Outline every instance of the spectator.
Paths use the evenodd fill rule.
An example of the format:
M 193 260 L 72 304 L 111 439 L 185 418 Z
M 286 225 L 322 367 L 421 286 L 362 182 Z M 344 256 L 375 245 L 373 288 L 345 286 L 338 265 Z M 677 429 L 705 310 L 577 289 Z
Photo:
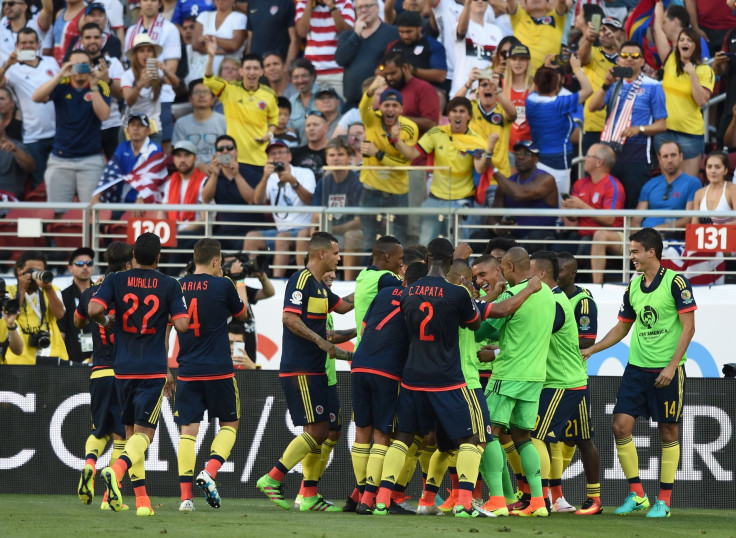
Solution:
M 257 342 L 256 319 L 252 308 L 258 301 L 272 297 L 275 293 L 274 287 L 272 283 L 265 272 L 261 271 L 251 275 L 258 279 L 261 285 L 260 289 L 245 285 L 244 281 L 237 282 L 236 287 L 239 295 L 246 305 L 248 313 L 247 319 L 243 322 L 243 327 L 245 331 L 245 351 L 247 356 L 251 358 L 253 362 L 257 362 Z M 237 260 L 232 267 L 236 269 Z
M 386 81 L 381 77 L 377 77 L 363 96 L 359 107 L 366 134 L 366 140 L 361 146 L 361 152 L 364 156 L 364 162 L 368 167 L 385 166 L 391 167 L 406 166 L 411 162 L 395 147 L 396 139 L 388 134 L 394 125 L 400 125 L 401 131 L 399 138 L 412 147 L 418 140 L 419 129 L 416 123 L 402 115 L 403 105 L 403 96 L 398 90 L 387 89 L 380 94 L 379 111 L 374 110 L 373 105 L 374 92 L 386 86 Z M 408 207 L 409 177 L 407 171 L 361 169 L 360 178 L 364 188 L 361 200 L 364 207 L 378 208 L 391 207 Z M 381 233 L 381 224 L 376 215 L 360 216 L 363 232 L 363 252 L 370 252 L 374 243 Z M 396 215 L 390 233 L 401 241 L 406 239 L 408 222 L 406 215 Z
M 122 58 L 122 44 L 125 34 L 125 23 L 123 14 L 124 8 L 120 0 L 100 0 L 87 5 L 99 4 L 103 8 L 90 11 L 86 10 L 82 25 L 92 22 L 97 24 L 106 34 L 115 36 L 120 46 L 120 52 L 113 57 Z
M 265 85 L 260 84 L 259 80 L 263 74 L 263 66 L 261 58 L 253 55 L 244 55 L 240 70 L 243 80 L 241 84 L 228 84 L 224 79 L 213 76 L 213 65 L 217 44 L 211 35 L 208 39 L 208 60 L 205 73 L 205 83 L 223 103 L 229 134 L 236 140 L 240 165 L 240 173 L 252 189 L 260 180 L 266 159 L 265 148 L 268 141 L 273 138 L 278 119 L 277 95 Z
M 176 74 L 182 83 L 175 91 L 178 103 L 180 101 L 185 87 L 193 80 L 201 78 L 206 62 L 206 56 L 196 53 L 192 47 L 192 43 L 196 21 L 196 16 L 189 16 L 184 19 L 180 25 L 177 25 L 180 31 L 181 39 L 181 55 Z M 200 72 L 200 77 L 195 75 Z
M 202 13 L 210 11 L 214 11 L 216 7 L 213 0 L 178 0 L 170 21 L 171 22 L 181 28 L 183 26 L 186 19 L 192 17 L 196 20 L 196 17 Z
M 67 60 L 71 51 L 81 48 L 86 48 L 80 43 L 81 39 L 81 34 L 85 27 L 90 24 L 95 24 L 100 30 L 100 44 L 95 55 L 102 54 L 119 60 L 122 56 L 122 45 L 121 41 L 116 34 L 111 33 L 106 15 L 105 6 L 101 3 L 90 3 L 85 9 L 85 15 L 80 26 L 80 36 L 76 36 L 72 38 L 65 52 L 64 61 Z
M 716 135 L 716 148 L 728 147 L 731 148 L 736 147 L 736 143 L 733 139 L 726 141 L 726 132 L 732 122 L 736 105 L 736 27 L 727 34 L 723 42 L 723 46 L 722 50 L 717 52 L 715 58 L 713 65 L 713 69 L 716 75 L 720 77 L 720 81 L 721 92 L 726 94 L 725 100 L 722 106 L 722 112 L 720 115 Z
M 0 87 L 8 86 L 16 95 L 20 106 L 25 112 L 22 139 L 37 166 L 31 177 L 31 189 L 42 183 L 47 161 L 53 145 L 55 129 L 55 112 L 53 103 L 38 103 L 32 100 L 32 96 L 36 89 L 49 80 L 59 71 L 59 66 L 51 56 L 37 56 L 31 61 L 17 62 L 17 50 L 39 51 L 39 44 L 37 32 L 30 28 L 22 28 L 18 33 L 16 50 L 11 52 L 8 58 L 0 68 Z M 0 29 L 5 27 L 0 24 Z
M 475 195 L 474 173 L 483 174 L 490 163 L 493 150 L 490 138 L 483 138 L 468 128 L 474 109 L 466 97 L 455 97 L 448 104 L 448 113 L 449 125 L 433 128 L 422 136 L 414 147 L 407 145 L 400 137 L 401 125 L 393 124 L 389 131 L 391 137 L 395 140 L 396 148 L 408 159 L 413 160 L 422 154 L 426 156 L 432 154 L 435 167 L 429 195 L 421 207 L 435 208 L 439 214 L 444 209 L 473 207 Z M 422 216 L 420 230 L 420 243 L 426 245 L 434 238 L 441 235 L 447 237 L 452 219 L 439 220 L 436 215 Z M 455 234 L 466 238 L 470 235 L 468 227 L 461 230 L 455 230 Z M 445 169 L 450 168 L 449 174 Z
M 199 148 L 187 138 L 174 143 L 173 154 L 173 161 L 176 171 L 168 179 L 163 188 L 163 202 L 169 204 L 177 204 L 194 205 L 203 203 L 202 193 L 208 176 L 197 166 Z M 204 232 L 205 212 L 185 211 L 170 211 L 167 216 L 163 212 L 159 212 L 158 218 L 168 218 L 177 222 L 177 249 L 185 251 L 181 253 L 171 253 L 169 261 L 175 266 L 172 275 L 178 275 L 180 270 L 187 262 L 198 238 L 190 237 L 200 235 Z
M 559 194 L 570 193 L 570 172 L 571 162 L 574 152 L 571 139 L 575 126 L 573 115 L 592 93 L 592 87 L 576 55 L 570 57 L 570 65 L 576 78 L 580 85 L 580 91 L 575 93 L 562 92 L 561 78 L 556 70 L 546 67 L 538 69 L 534 78 L 536 90 L 529 94 L 526 105 L 526 115 L 533 141 L 540 151 L 539 156 L 540 168 L 548 171 L 555 179 Z
M 275 207 L 273 215 L 276 229 L 254 231 L 248 232 L 242 249 L 249 252 L 267 250 L 276 251 L 274 258 L 273 276 L 277 278 L 286 277 L 286 266 L 289 262 L 294 245 L 294 240 L 302 228 L 309 225 L 311 217 L 308 213 L 279 212 L 280 208 L 309 206 L 316 186 L 315 176 L 309 169 L 291 165 L 292 155 L 287 145 L 282 141 L 276 139 L 267 146 L 268 161 L 265 166 L 263 177 L 254 191 L 254 203 L 261 205 L 267 202 Z
M 62 65 L 67 50 L 73 38 L 80 36 L 81 20 L 85 13 L 86 3 L 82 0 L 65 0 L 65 6 L 57 12 L 53 27 L 53 54 L 57 62 Z
M 95 187 L 105 167 L 100 136 L 101 122 L 108 118 L 110 111 L 109 103 L 110 97 L 108 86 L 99 80 L 99 72 L 91 69 L 90 53 L 84 51 L 73 51 L 69 60 L 53 78 L 42 85 L 33 93 L 32 98 L 35 102 L 44 103 L 50 100 L 54 102 L 56 117 L 56 129 L 52 151 L 48 160 L 45 178 L 49 202 L 71 202 L 76 194 L 80 202 L 87 203 L 91 200 Z
M 225 57 L 221 63 L 217 75 L 221 78 L 228 82 L 242 82 L 243 78 L 241 74 L 241 64 L 238 59 L 231 57 Z
M 599 143 L 591 146 L 584 158 L 584 170 L 588 175 L 576 181 L 573 186 L 572 195 L 564 200 L 562 207 L 566 209 L 591 210 L 620 210 L 624 208 L 625 192 L 619 180 L 609 174 L 615 165 L 615 152 L 609 147 Z M 621 228 L 623 224 L 623 217 L 606 216 L 566 218 L 566 224 L 579 227 L 566 238 L 576 241 L 593 238 L 593 244 L 584 242 L 566 247 L 558 245 L 557 251 L 572 251 L 579 256 L 591 255 L 590 265 L 594 275 L 594 282 L 601 283 L 606 261 L 604 257 L 609 246 L 606 242 L 613 241 L 623 242 L 623 233 L 619 231 L 605 230 L 610 227 Z M 601 277 L 596 281 L 596 272 Z
M 298 94 L 291 96 L 290 101 L 292 106 L 289 126 L 295 129 L 300 140 L 305 140 L 305 135 L 304 128 L 307 112 L 314 109 L 317 87 L 315 87 L 316 71 L 314 66 L 307 58 L 300 58 L 291 63 L 289 69 L 289 73 L 292 83 L 297 90 Z
M 699 36 L 692 28 L 681 31 L 673 54 L 668 57 L 664 65 L 664 75 L 662 83 L 665 95 L 668 114 L 666 122 L 667 132 L 657 134 L 654 139 L 656 150 L 664 141 L 677 141 L 684 153 L 683 171 L 694 176 L 698 174 L 704 148 L 704 138 L 705 128 L 700 108 L 708 102 L 715 84 L 715 76 L 712 68 L 701 60 Z
M 736 26 L 736 16 L 734 13 L 733 4 L 729 5 L 726 1 L 704 2 L 696 3 L 696 0 L 685 0 L 685 6 L 690 17 L 692 26 L 695 31 L 707 40 L 710 48 L 710 57 L 714 56 L 717 50 L 719 50 L 727 33 Z
M 172 140 L 175 146 L 178 142 L 185 140 L 191 142 L 197 149 L 196 155 L 199 169 L 204 171 L 206 166 L 209 165 L 215 152 L 215 140 L 221 135 L 226 133 L 227 127 L 224 115 L 213 111 L 214 97 L 211 89 L 206 85 L 202 79 L 196 79 L 189 84 L 189 99 L 192 106 L 193 112 L 178 119 L 175 126 Z
M 166 64 L 157 59 L 161 54 L 162 50 L 160 46 L 153 42 L 147 34 L 137 34 L 134 39 L 134 43 L 126 53 L 131 67 L 124 72 L 121 82 L 122 93 L 128 107 L 128 114 L 140 115 L 144 114 L 149 117 L 153 142 L 163 146 L 162 107 L 161 99 L 164 85 L 178 86 L 179 81 L 174 72 L 168 70 Z M 153 70 L 149 65 L 149 59 L 155 60 L 156 65 Z
M 504 95 L 515 105 L 516 117 L 511 126 L 509 135 L 508 146 L 505 148 L 509 155 L 508 159 L 511 172 L 515 173 L 515 164 L 513 147 L 517 142 L 531 139 L 531 133 L 526 116 L 526 100 L 533 85 L 533 71 L 531 67 L 531 57 L 529 48 L 519 43 L 514 45 L 509 44 L 507 65 L 505 69 L 503 89 Z M 501 43 L 497 54 L 501 56 L 506 45 Z
M 349 126 L 355 123 L 361 123 L 360 114 L 360 110 L 357 106 L 353 108 L 350 108 L 342 114 L 335 129 L 332 134 L 332 138 L 343 135 L 347 135 Z M 371 76 L 364 80 L 361 86 L 363 94 L 375 79 L 375 76 Z
M 527 0 L 524 7 L 519 6 L 519 0 L 508 0 L 507 7 L 514 35 L 530 49 L 532 66 L 536 70 L 544 64 L 546 55 L 558 55 L 560 51 L 568 7 L 565 0 L 556 0 L 554 9 L 550 9 L 547 0 Z
M 126 55 L 135 44 L 136 35 L 143 33 L 147 34 L 151 41 L 161 47 L 161 52 L 158 59 L 164 63 L 169 74 L 175 76 L 181 56 L 181 42 L 179 33 L 175 25 L 164 18 L 159 12 L 161 5 L 161 0 L 139 0 L 140 10 L 140 16 L 135 24 L 131 25 L 126 32 L 124 44 L 124 51 Z M 159 98 L 161 105 L 161 120 L 160 124 L 162 145 L 168 155 L 170 152 L 170 143 L 173 133 L 173 119 L 171 108 L 175 95 L 172 85 L 164 81 L 162 85 Z
M 399 5 L 396 0 L 385 0 L 383 3 L 383 15 L 382 19 L 388 24 L 396 25 L 395 23 L 399 12 L 411 11 L 419 13 L 422 18 L 422 33 L 437 39 L 439 35 L 437 27 L 438 25 L 432 17 L 432 11 L 425 0 L 402 0 Z
M 242 57 L 245 47 L 247 16 L 233 9 L 234 0 L 219 0 L 215 3 L 216 11 L 208 11 L 198 14 L 192 39 L 192 48 L 195 52 L 205 56 L 208 54 L 206 37 L 213 36 L 218 46 L 214 58 L 213 70 L 217 71 L 222 60 L 227 56 Z M 194 75 L 200 76 L 199 72 Z
M 729 160 L 727 155 L 721 152 L 712 152 L 707 156 L 705 164 L 705 174 L 709 185 L 698 190 L 695 194 L 693 202 L 693 209 L 701 211 L 708 211 L 715 214 L 732 211 L 736 205 L 736 185 L 732 182 L 727 180 L 729 173 Z M 729 217 L 721 217 L 713 215 L 708 217 L 692 217 L 692 224 L 700 224 L 731 225 L 736 224 L 736 220 Z
M 493 23 L 486 21 L 485 13 L 493 10 L 486 1 L 466 0 L 458 20 L 456 34 L 454 38 L 454 71 L 450 95 L 454 96 L 462 85 L 465 84 L 473 67 L 484 69 L 491 67 L 494 52 L 503 36 L 500 28 Z
M 666 130 L 667 111 L 664 92 L 660 83 L 645 76 L 642 71 L 645 62 L 642 46 L 633 40 L 622 43 L 617 61 L 618 66 L 632 68 L 632 76 L 614 81 L 611 68 L 606 76 L 603 86 L 595 92 L 588 102 L 588 109 L 593 112 L 607 107 L 607 117 L 600 141 L 612 147 L 617 154 L 617 165 L 611 172 L 614 177 L 620 178 L 626 192 L 626 209 L 633 209 L 642 187 L 650 179 L 650 159 L 651 137 Z
M 662 1 L 656 1 L 654 8 L 654 15 L 651 27 L 657 54 L 659 56 L 660 64 L 664 63 L 672 51 L 672 44 L 676 44 L 679 38 L 681 31 L 690 28 L 691 24 L 690 17 L 685 7 L 681 5 L 670 4 L 665 11 Z M 695 42 L 700 42 L 700 54 L 697 63 L 705 62 L 710 58 L 707 40 L 696 32 Z
M 4 126 L 5 119 L 4 114 L 0 111 L 0 191 L 11 193 L 18 199 L 22 199 L 28 175 L 34 171 L 36 167 L 34 160 L 28 148 L 22 143 L 7 136 Z
M 601 20 L 600 30 L 596 33 L 595 28 L 591 22 L 587 22 L 586 30 L 579 42 L 578 55 L 584 70 L 595 93 L 605 84 L 605 78 L 611 68 L 617 65 L 619 47 L 625 39 L 625 33 L 621 24 L 618 19 L 607 17 Z M 586 154 L 591 145 L 599 142 L 606 118 L 606 113 L 603 109 L 593 112 L 589 109 L 587 103 L 584 110 L 583 139 L 583 153 Z M 594 46 L 597 40 L 600 46 Z
M 248 33 L 247 48 L 247 53 L 255 54 L 265 59 L 269 52 L 276 52 L 282 59 L 282 63 L 288 66 L 300 54 L 301 40 L 297 34 L 295 24 L 296 10 L 294 0 L 250 0 L 248 4 L 248 14 L 247 29 Z
M 93 64 L 99 73 L 100 80 L 104 81 L 109 87 L 111 96 L 109 117 L 101 123 L 101 138 L 103 150 L 107 159 L 111 158 L 117 146 L 122 120 L 119 101 L 123 99 L 121 84 L 124 73 L 123 67 L 118 58 L 104 53 L 102 49 L 102 34 L 99 27 L 94 23 L 87 23 L 82 27 L 77 49 L 86 50 L 90 55 Z
M 3 128 L 7 135 L 18 140 L 22 139 L 23 131 L 23 125 L 22 116 L 18 108 L 13 95 L 7 87 L 0 89 L 0 112 L 4 117 Z
M 33 271 L 47 271 L 47 259 L 44 253 L 27 249 L 19 257 L 14 268 L 17 284 L 8 286 L 8 296 L 17 297 L 20 304 L 20 312 L 16 320 L 23 343 L 23 350 L 21 354 L 15 354 L 10 348 L 5 355 L 5 363 L 10 365 L 19 364 L 30 365 L 48 363 L 57 364 L 61 361 L 68 361 L 68 356 L 57 321 L 64 317 L 64 307 L 59 289 L 50 282 L 30 278 Z M 40 341 L 40 331 L 46 331 L 48 341 Z M 31 345 L 31 338 L 36 345 Z
M 54 20 L 54 9 L 53 0 L 42 0 L 41 5 L 41 10 L 32 15 L 28 0 L 3 1 L 2 8 L 2 19 L 0 19 L 0 63 L 5 63 L 8 57 L 14 49 L 21 31 L 26 28 L 36 32 L 38 45 L 42 43 Z
M 231 321 L 227 327 L 230 344 L 231 356 L 235 370 L 236 369 L 256 370 L 257 366 L 255 362 L 245 350 L 245 337 L 246 333 L 243 324 L 236 321 Z
M 494 196 L 494 208 L 554 209 L 558 207 L 559 196 L 554 178 L 547 172 L 537 167 L 539 156 L 539 149 L 530 141 L 520 141 L 514 147 L 517 173 L 507 178 L 494 170 L 494 177 L 502 194 Z M 512 220 L 519 228 L 513 229 L 512 234 L 516 239 L 547 240 L 554 234 L 551 228 L 555 225 L 556 217 L 538 216 L 531 215 L 527 216 L 516 217 Z M 534 244 L 525 247 L 529 250 L 539 250 L 540 245 Z M 539 229 L 544 226 L 548 229 Z
M 362 96 L 362 86 L 363 81 L 373 75 L 375 68 L 382 61 L 387 45 L 399 37 L 396 28 L 381 21 L 379 17 L 379 7 L 378 0 L 355 0 L 355 10 L 357 17 L 355 27 L 342 32 L 339 37 L 335 53 L 335 62 L 344 68 L 343 87 L 343 94 L 348 105 L 357 106 Z
M 362 165 L 363 157 L 361 150 L 361 145 L 366 139 L 366 129 L 362 121 L 358 121 L 349 125 L 347 134 L 348 142 L 353 150 L 353 153 L 351 159 L 351 164 L 354 166 Z
M 69 257 L 68 269 L 73 279 L 71 284 L 61 292 L 61 296 L 65 311 L 63 318 L 57 321 L 70 361 L 79 363 L 90 359 L 92 352 L 92 328 L 88 325 L 82 330 L 77 329 L 74 324 L 74 314 L 83 291 L 91 286 L 91 278 L 94 272 L 95 251 L 87 247 L 81 247 L 74 250 Z
M 317 184 L 311 200 L 311 205 L 317 207 L 321 206 L 332 208 L 359 207 L 363 190 L 359 175 L 355 170 L 334 170 L 326 174 Z M 363 241 L 363 234 L 361 227 L 360 217 L 347 214 L 333 214 L 331 221 L 330 232 L 339 239 L 343 254 L 344 280 L 355 280 L 361 269 L 350 268 L 360 266 L 360 258 L 349 254 L 359 252 Z M 330 141 L 326 149 L 326 165 L 333 167 L 350 166 L 353 150 L 345 136 L 338 136 Z M 317 229 L 314 226 L 300 230 L 299 237 L 308 238 Z M 312 217 L 312 225 L 318 225 L 320 218 L 316 212 Z
M 270 52 L 265 54 L 263 58 L 264 70 L 264 74 L 269 83 L 269 85 L 279 97 L 290 98 L 298 92 L 289 79 L 286 69 L 283 57 L 277 52 Z
M 317 110 L 308 112 L 306 120 L 305 127 L 306 144 L 296 148 L 290 155 L 290 161 L 296 166 L 309 169 L 314 175 L 317 181 L 321 179 L 326 158 L 325 151 L 328 141 L 328 125 L 327 120 L 324 114 Z
M 296 10 L 296 33 L 302 39 L 306 39 L 306 47 L 304 51 L 304 58 L 311 61 L 316 69 L 317 81 L 320 87 L 329 86 L 335 89 L 342 98 L 343 84 L 343 68 L 336 62 L 335 57 L 339 34 L 352 28 L 355 22 L 355 14 L 351 0 L 319 0 L 315 2 L 303 0 L 298 0 Z
M 328 124 L 327 138 L 331 139 L 341 117 L 340 112 L 341 105 L 340 98 L 332 87 L 327 87 L 318 90 L 315 96 L 315 109 L 323 114 Z
M 132 115 L 128 117 L 125 133 L 127 140 L 119 144 L 112 159 L 108 163 L 104 173 L 97 184 L 92 202 L 125 203 L 160 203 L 162 199 L 160 188 L 166 177 L 167 173 L 164 161 L 165 156 L 161 146 L 150 140 L 150 119 L 145 115 Z M 121 214 L 114 212 L 112 219 L 116 218 Z
M 279 96 L 277 101 L 279 112 L 279 117 L 277 127 L 274 133 L 275 137 L 286 142 L 289 148 L 293 149 L 299 146 L 299 140 L 298 136 L 293 128 L 288 127 L 288 123 L 291 115 L 291 102 L 285 97 Z
M 399 51 L 405 56 L 412 68 L 412 73 L 417 77 L 430 83 L 446 92 L 450 89 L 446 83 L 447 79 L 447 64 L 445 48 L 441 43 L 432 37 L 423 35 L 422 28 L 423 18 L 418 12 L 405 10 L 396 18 L 396 25 L 398 29 L 399 39 L 389 44 L 385 52 Z
M 239 148 L 234 138 L 226 134 L 217 138 L 215 146 L 216 153 L 211 162 L 210 172 L 202 194 L 203 203 L 208 204 L 213 201 L 219 205 L 253 205 L 254 187 L 243 177 L 238 161 Z M 221 236 L 244 236 L 252 227 L 243 223 L 262 223 L 266 221 L 263 215 L 243 212 L 220 212 L 217 216 L 218 220 L 224 222 L 216 228 L 216 235 Z M 218 238 L 224 249 L 239 251 L 242 245 L 242 239 L 238 238 Z
M 8 313 L 8 309 L 3 309 L 2 316 L 0 316 L 0 348 L 3 352 L 0 355 L 0 364 L 4 364 L 5 360 L 5 350 L 9 349 L 16 355 L 22 355 L 24 346 L 18 330 L 18 326 L 16 320 L 19 312 L 14 312 Z M 0 284 L 0 298 L 7 300 L 11 299 L 7 295 L 4 278 Z

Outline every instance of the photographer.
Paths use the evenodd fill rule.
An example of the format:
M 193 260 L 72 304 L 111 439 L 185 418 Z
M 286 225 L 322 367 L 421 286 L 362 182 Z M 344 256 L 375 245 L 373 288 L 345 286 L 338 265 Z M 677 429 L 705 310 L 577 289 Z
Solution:
M 44 253 L 36 251 L 24 251 L 17 261 L 14 270 L 18 285 L 8 286 L 8 295 L 19 301 L 19 313 L 16 319 L 24 346 L 22 353 L 15 354 L 12 350 L 6 353 L 5 362 L 9 364 L 30 364 L 47 363 L 60 360 L 68 361 L 68 355 L 56 320 L 63 319 L 65 311 L 59 289 L 52 284 L 53 274 L 47 271 L 47 259 Z
M 315 176 L 311 170 L 291 165 L 292 156 L 288 145 L 282 140 L 274 139 L 267 147 L 266 152 L 268 160 L 261 180 L 254 190 L 254 203 L 259 204 L 269 203 L 277 208 L 272 215 L 277 228 L 248 232 L 242 249 L 249 252 L 268 250 L 275 251 L 273 277 L 283 279 L 286 275 L 286 266 L 289 262 L 295 239 L 301 229 L 310 224 L 311 218 L 310 213 L 289 213 L 288 207 L 309 206 L 316 186 Z
M 16 320 L 19 311 L 17 301 L 7 295 L 6 286 L 4 279 L 0 278 L 0 308 L 2 308 L 2 316 L 0 319 L 0 363 L 4 362 L 6 352 L 9 348 L 13 354 L 20 355 L 23 351 L 24 346 L 22 338 L 20 337 Z

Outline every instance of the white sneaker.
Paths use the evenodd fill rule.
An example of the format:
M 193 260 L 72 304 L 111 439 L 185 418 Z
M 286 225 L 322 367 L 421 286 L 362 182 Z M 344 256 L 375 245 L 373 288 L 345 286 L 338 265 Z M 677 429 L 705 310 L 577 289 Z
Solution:
M 476 499 L 474 498 L 472 501 L 472 507 L 476 509 L 479 512 L 487 517 L 497 517 L 495 513 L 485 510 L 483 507 L 484 504 L 482 500 Z M 454 508 L 453 511 L 454 514 Z
M 559 497 L 561 498 L 556 499 L 552 506 L 553 512 L 564 513 L 572 512 L 576 511 L 576 508 L 567 502 L 564 497 Z
M 203 492 L 209 505 L 214 508 L 220 508 L 221 500 L 215 482 L 209 473 L 205 470 L 202 470 L 195 480 L 195 483 Z
M 295 499 L 294 504 L 294 508 L 297 510 L 299 510 L 302 503 L 303 497 L 303 495 L 299 494 Z
M 398 503 L 398 506 L 413 513 L 417 513 L 417 508 L 410 504 L 410 503 L 406 498 L 400 503 Z
M 179 509 L 179 511 L 186 512 L 191 512 L 195 511 L 195 507 L 192 499 L 186 499 L 181 502 Z
M 445 514 L 441 511 L 439 507 L 435 505 L 423 506 L 425 505 L 418 505 L 416 512 L 417 515 L 429 515 L 444 516 Z

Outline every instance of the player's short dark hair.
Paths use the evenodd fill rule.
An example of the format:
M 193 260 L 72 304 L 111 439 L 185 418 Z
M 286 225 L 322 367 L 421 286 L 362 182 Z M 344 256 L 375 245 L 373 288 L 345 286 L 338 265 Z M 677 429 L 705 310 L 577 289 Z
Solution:
M 227 326 L 227 332 L 230 334 L 234 334 L 242 336 L 244 340 L 245 338 L 246 332 L 243 324 L 235 321 L 231 321 Z
M 452 261 L 451 271 L 459 276 L 472 277 L 472 271 L 468 262 L 464 259 L 460 258 L 457 258 Z
M 577 261 L 574 255 L 567 251 L 562 251 L 557 254 L 558 263 L 562 264 L 570 262 L 570 263 L 574 263 L 575 270 L 577 271 L 578 265 Z
M 88 256 L 94 261 L 96 257 L 94 250 L 88 247 L 80 247 L 71 252 L 68 263 L 71 265 L 76 258 L 80 256 Z
M 418 262 L 426 264 L 426 254 L 423 252 L 415 248 L 405 248 L 403 254 L 403 260 L 404 264 L 408 266 L 413 263 Z
M 254 61 L 258 62 L 259 66 L 263 69 L 263 60 L 261 56 L 257 54 L 249 53 L 245 54 L 243 54 L 241 61 L 241 66 L 247 61 Z
M 428 257 L 429 261 L 442 262 L 451 264 L 453 260 L 454 250 L 452 243 L 446 238 L 439 237 L 432 240 L 428 245 Z
M 548 94 L 556 89 L 559 82 L 559 78 L 556 70 L 548 67 L 543 66 L 538 69 L 534 76 L 534 84 L 541 93 Z
M 39 41 L 39 37 L 37 32 L 31 28 L 27 27 L 23 27 L 18 31 L 17 36 L 17 41 L 20 37 L 20 36 L 25 34 L 28 35 L 33 34 L 35 37 L 37 42 Z
M 389 235 L 384 235 L 379 238 L 373 243 L 372 250 L 372 254 L 374 257 L 379 256 L 386 254 L 395 249 L 397 245 L 400 247 L 401 243 L 396 237 Z
M 48 261 L 46 254 L 44 252 L 33 250 L 29 250 L 27 251 L 23 251 L 17 260 L 15 266 L 17 269 L 24 268 L 27 261 L 42 261 L 44 265 L 44 269 L 47 267 Z
M 213 259 L 221 257 L 221 245 L 218 240 L 210 238 L 204 238 L 197 241 L 194 246 L 193 251 L 194 263 L 197 265 L 205 265 L 210 263 Z
M 415 261 L 408 265 L 406 269 L 404 277 L 406 281 L 407 286 L 412 284 L 416 281 L 428 275 L 428 265 L 421 261 Z
M 309 257 L 314 252 L 320 250 L 327 249 L 331 248 L 332 243 L 338 243 L 338 240 L 331 234 L 327 232 L 322 231 L 318 231 L 312 235 L 308 245 Z
M 482 254 L 490 254 L 493 250 L 498 249 L 502 250 L 505 252 L 518 245 L 518 244 L 514 239 L 505 237 L 494 237 L 489 241 L 484 250 Z
M 391 51 L 384 56 L 382 63 L 384 65 L 391 63 L 400 69 L 404 67 L 403 66 L 409 64 L 403 52 L 396 50 L 393 51 Z
M 554 281 L 556 282 L 559 277 L 559 264 L 556 252 L 540 250 L 531 255 L 529 259 L 539 262 L 541 261 L 545 266 L 544 268 L 546 272 L 551 273 Z
M 630 235 L 630 241 L 635 241 L 641 244 L 644 248 L 646 250 L 654 249 L 657 260 L 661 260 L 663 248 L 663 241 L 661 236 L 658 231 L 652 228 L 644 228 Z
M 147 232 L 142 234 L 136 239 L 134 247 L 134 258 L 140 265 L 149 266 L 153 265 L 156 261 L 160 253 L 161 247 L 161 242 L 159 236 L 151 232 Z
M 483 254 L 474 260 L 472 265 L 474 266 L 482 264 L 487 263 L 498 265 L 499 261 L 494 257 L 489 254 Z
M 86 30 L 92 29 L 96 29 L 97 30 L 102 34 L 102 30 L 100 28 L 96 23 L 90 22 L 82 26 L 80 30 L 80 36 L 83 36 Z
M 115 241 L 108 246 L 104 254 L 104 259 L 108 265 L 106 272 L 107 274 L 124 270 L 127 263 L 132 262 L 133 252 L 133 246 L 119 241 Z

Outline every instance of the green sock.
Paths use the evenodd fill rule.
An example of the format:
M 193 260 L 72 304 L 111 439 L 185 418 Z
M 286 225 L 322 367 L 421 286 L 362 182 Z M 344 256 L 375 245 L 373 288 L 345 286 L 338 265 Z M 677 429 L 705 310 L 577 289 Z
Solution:
M 543 496 L 539 453 L 532 443 L 530 438 L 516 445 L 521 461 L 523 470 L 530 488 L 532 498 Z
M 504 457 L 502 468 L 502 474 L 503 494 L 505 498 L 510 500 L 515 498 L 515 491 L 513 485 L 511 481 L 507 462 L 506 461 L 505 454 L 502 454 Z
M 481 459 L 480 471 L 483 478 L 489 488 L 491 496 L 501 496 L 503 493 L 503 485 L 502 474 L 503 468 L 506 464 L 506 460 L 503 449 L 495 434 L 487 445 Z

